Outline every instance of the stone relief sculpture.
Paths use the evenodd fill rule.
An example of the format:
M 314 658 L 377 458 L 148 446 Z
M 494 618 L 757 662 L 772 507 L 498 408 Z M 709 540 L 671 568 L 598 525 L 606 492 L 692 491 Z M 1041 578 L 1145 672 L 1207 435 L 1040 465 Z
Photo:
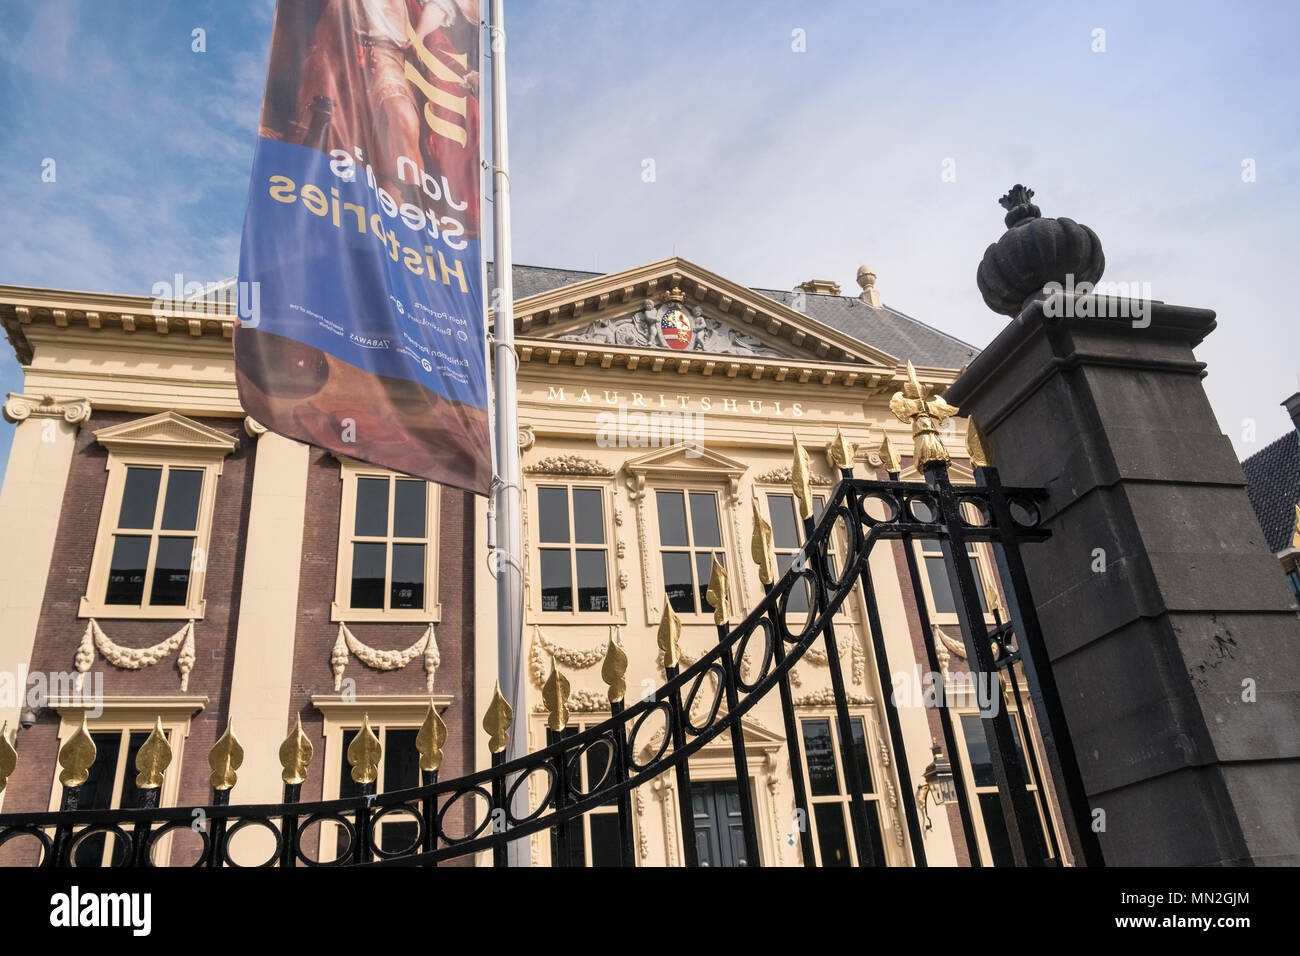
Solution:
M 758 337 L 744 333 L 704 314 L 698 305 L 691 309 L 688 318 L 679 303 L 671 300 L 658 307 L 647 298 L 639 311 L 627 316 L 595 320 L 583 329 L 560 337 L 564 341 L 721 354 L 783 357 L 782 353 L 764 344 Z M 672 341 L 666 339 L 663 332 L 665 317 L 670 317 L 676 333 Z M 682 334 L 683 324 L 687 330 Z

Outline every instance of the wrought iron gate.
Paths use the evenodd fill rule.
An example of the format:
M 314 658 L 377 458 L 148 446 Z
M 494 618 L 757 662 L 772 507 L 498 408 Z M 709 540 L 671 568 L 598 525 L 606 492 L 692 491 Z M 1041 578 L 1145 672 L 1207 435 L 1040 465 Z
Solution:
M 1065 858 L 1052 826 L 1042 827 L 1038 813 L 1053 817 L 1044 775 L 1049 773 L 1075 863 L 1100 866 L 1102 859 L 1020 555 L 1021 543 L 1040 541 L 1039 489 L 1003 488 L 996 469 L 985 464 L 973 424 L 968 430 L 975 485 L 952 485 L 938 425 L 957 411 L 923 390 L 909 366 L 909 383 L 890 406 L 912 427 L 921 481 L 900 481 L 900 462 L 886 441 L 880 450 L 888 481 L 855 478 L 852 451 L 840 436 L 831 451 L 841 474 L 817 523 L 813 520 L 806 455 L 796 439 L 792 481 L 803 519 L 806 542 L 788 572 L 775 574 L 770 527 L 756 514 L 752 550 L 766 596 L 741 623 L 730 626 L 724 572 L 715 559 L 708 602 L 715 608 L 718 644 L 683 670 L 677 618 L 666 602 L 658 634 L 668 680 L 645 699 L 627 703 L 626 656 L 612 638 L 603 669 L 612 717 L 580 733 L 566 735 L 568 682 L 555 670 L 542 693 L 548 709 L 548 746 L 511 763 L 503 759 L 513 715 L 498 690 L 483 719 L 493 757 L 490 768 L 452 780 L 438 779 L 446 728 L 432 706 L 417 737 L 421 774 L 419 788 L 375 793 L 381 745 L 366 723 L 347 749 L 358 796 L 304 804 L 298 800 L 312 748 L 300 725 L 280 747 L 285 794 L 280 805 L 229 805 L 242 750 L 228 732 L 211 753 L 213 796 L 208 807 L 157 807 L 169 753 L 159 726 L 137 759 L 140 807 L 120 810 L 78 810 L 78 803 L 95 750 L 84 728 L 59 752 L 63 790 L 60 811 L 0 815 L 0 846 L 23 837 L 41 844 L 41 866 L 77 865 L 79 848 L 102 834 L 114 837 L 113 865 L 149 866 L 171 832 L 189 829 L 202 841 L 198 866 L 238 866 L 228 848 L 234 835 L 251 827 L 265 832 L 270 853 L 261 865 L 435 865 L 487 851 L 496 865 L 504 865 L 508 842 L 550 830 L 557 863 L 571 860 L 570 842 L 581 838 L 581 818 L 598 807 L 616 805 L 622 865 L 636 865 L 631 794 L 667 772 L 675 775 L 684 863 L 697 866 L 690 758 L 713 740 L 729 739 L 738 782 L 746 860 L 761 861 L 741 719 L 773 691 L 780 697 L 796 807 L 807 821 L 810 810 L 789 672 L 814 644 L 821 643 L 831 676 L 840 764 L 848 777 L 851 821 L 860 864 L 877 865 L 869 833 L 833 619 L 843 603 L 860 584 L 878 674 L 891 674 L 869 559 L 876 544 L 901 539 L 931 673 L 941 669 L 912 542 L 935 539 L 941 547 L 971 672 L 1019 697 L 1020 666 L 1035 713 L 1047 766 L 1039 765 L 1024 716 L 998 706 L 982 718 L 1011 851 L 1016 865 L 1058 865 Z M 881 702 L 900 775 L 912 863 L 927 865 L 922 826 L 908 786 L 918 764 L 906 752 L 898 710 L 888 687 L 882 687 Z M 970 542 L 990 542 L 1005 595 L 1007 619 L 988 629 L 966 549 Z M 967 846 L 978 863 L 971 792 L 954 758 L 955 793 Z M 340 833 L 335 860 L 309 857 L 304 832 L 313 825 Z M 394 849 L 380 845 L 378 826 L 398 818 L 416 823 L 409 845 Z M 464 833 L 448 833 L 447 814 L 476 801 L 483 808 Z M 810 611 L 794 631 L 787 624 L 794 589 L 805 587 Z M 938 713 L 948 753 L 954 755 L 955 737 L 946 700 L 938 700 Z M 604 773 L 585 782 L 574 770 L 593 753 Z M 815 865 L 811 828 L 800 828 L 803 863 Z M 1017 731 L 1029 760 L 1023 767 L 1017 753 Z M 519 794 L 530 792 L 537 800 L 531 812 Z M 841 542 L 838 569 L 831 538 Z

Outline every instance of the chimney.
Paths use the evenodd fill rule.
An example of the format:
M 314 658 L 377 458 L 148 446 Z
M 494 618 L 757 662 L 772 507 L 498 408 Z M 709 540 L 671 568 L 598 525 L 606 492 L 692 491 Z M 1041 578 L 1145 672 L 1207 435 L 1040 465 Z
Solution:
M 864 303 L 873 308 L 881 309 L 881 297 L 874 287 L 876 276 L 870 267 L 864 264 L 858 268 L 856 279 L 862 290 L 858 298 Z
M 1300 392 L 1297 392 L 1283 401 L 1282 404 L 1287 410 L 1297 430 L 1300 431 Z
M 829 295 L 841 295 L 841 290 L 838 284 L 831 280 L 821 279 L 811 279 L 799 284 L 796 288 L 810 294 Z

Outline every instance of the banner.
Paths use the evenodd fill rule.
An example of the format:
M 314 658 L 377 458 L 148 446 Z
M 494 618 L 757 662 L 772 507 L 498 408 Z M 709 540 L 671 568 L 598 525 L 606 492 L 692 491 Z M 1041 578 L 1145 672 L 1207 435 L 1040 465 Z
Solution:
M 240 401 L 249 415 L 278 434 L 411 475 L 486 495 L 492 471 L 489 442 L 480 217 L 479 69 L 481 36 L 478 0 L 280 0 L 277 6 L 266 87 L 240 253 L 239 317 L 233 343 Z

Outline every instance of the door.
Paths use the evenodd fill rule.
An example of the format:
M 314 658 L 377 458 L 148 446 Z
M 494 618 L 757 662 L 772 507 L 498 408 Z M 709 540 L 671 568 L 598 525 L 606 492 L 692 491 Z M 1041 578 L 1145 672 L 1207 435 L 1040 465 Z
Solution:
M 732 780 L 692 784 L 692 799 L 698 862 L 700 866 L 723 867 L 747 866 L 744 836 L 737 781 Z

